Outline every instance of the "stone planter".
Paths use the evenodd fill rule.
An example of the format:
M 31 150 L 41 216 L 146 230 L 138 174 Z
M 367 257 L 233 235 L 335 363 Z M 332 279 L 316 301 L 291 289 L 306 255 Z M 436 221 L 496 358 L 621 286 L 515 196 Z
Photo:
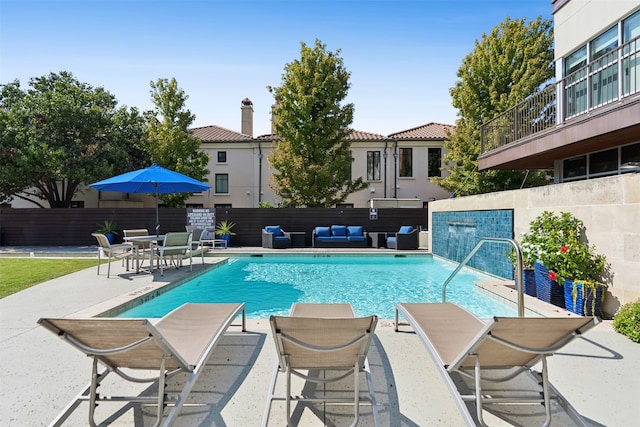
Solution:
M 557 281 L 552 281 L 548 276 L 550 271 L 545 266 L 537 262 L 534 265 L 536 285 L 536 294 L 537 298 L 545 302 L 558 306 L 558 307 L 565 308 L 564 288 L 558 284 Z

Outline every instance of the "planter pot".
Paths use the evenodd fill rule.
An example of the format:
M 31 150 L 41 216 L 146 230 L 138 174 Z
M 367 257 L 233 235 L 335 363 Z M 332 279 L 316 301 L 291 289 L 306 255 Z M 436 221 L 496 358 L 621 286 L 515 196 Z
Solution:
M 537 293 L 536 286 L 535 273 L 535 269 L 523 269 L 524 281 L 524 288 L 526 294 L 531 296 L 536 297 Z
M 106 233 L 105 236 L 109 242 L 110 244 L 114 244 L 115 240 L 115 234 L 111 233 Z
M 593 288 L 581 285 L 580 282 L 576 283 L 570 280 L 566 280 L 564 284 L 564 293 L 565 305 L 567 310 L 582 316 L 587 316 L 600 315 L 600 308 L 604 287 L 598 285 L 595 289 L 595 293 Z
M 231 236 L 230 234 L 223 234 L 218 236 L 219 239 L 227 241 L 226 242 L 226 246 L 228 247 L 230 246 Z
M 552 281 L 548 276 L 550 271 L 545 266 L 537 262 L 536 261 L 534 268 L 535 272 L 536 290 L 536 294 L 537 298 L 545 302 L 550 303 L 559 307 L 565 308 L 564 288 L 558 284 L 557 281 Z

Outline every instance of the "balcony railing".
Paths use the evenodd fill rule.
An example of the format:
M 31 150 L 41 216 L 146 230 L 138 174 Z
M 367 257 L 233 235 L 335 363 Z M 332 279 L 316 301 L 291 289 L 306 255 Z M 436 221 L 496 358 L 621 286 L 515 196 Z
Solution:
M 481 126 L 481 152 L 484 153 L 554 127 L 568 119 L 580 116 L 624 98 L 640 93 L 640 36 L 602 56 L 554 84 L 549 85 L 517 105 Z

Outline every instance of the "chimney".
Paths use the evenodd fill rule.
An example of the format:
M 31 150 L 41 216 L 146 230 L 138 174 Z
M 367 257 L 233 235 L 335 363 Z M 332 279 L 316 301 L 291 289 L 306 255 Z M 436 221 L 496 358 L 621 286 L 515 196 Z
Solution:
M 241 133 L 248 135 L 253 137 L 253 105 L 251 101 L 246 97 L 241 103 Z

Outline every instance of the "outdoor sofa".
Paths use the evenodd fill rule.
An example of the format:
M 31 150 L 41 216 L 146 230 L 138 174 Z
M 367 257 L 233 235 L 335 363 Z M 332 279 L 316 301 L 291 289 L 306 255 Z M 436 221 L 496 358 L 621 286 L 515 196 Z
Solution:
M 362 226 L 331 225 L 330 227 L 322 226 L 315 227 L 313 231 L 313 247 L 324 248 L 330 247 L 335 248 L 368 247 L 368 241 L 367 236 Z

